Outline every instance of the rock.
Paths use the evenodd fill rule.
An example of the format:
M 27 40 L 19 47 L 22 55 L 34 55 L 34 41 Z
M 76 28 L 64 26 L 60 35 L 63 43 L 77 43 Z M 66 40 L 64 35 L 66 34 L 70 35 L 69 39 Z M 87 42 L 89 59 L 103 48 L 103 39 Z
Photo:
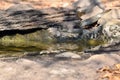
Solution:
M 71 9 L 61 8 L 56 9 L 54 8 L 43 9 L 37 10 L 31 7 L 29 6 L 31 5 L 23 4 L 19 4 L 15 5 L 9 8 L 5 11 L 1 11 L 0 14 L 1 15 L 0 18 L 0 32 L 3 31 L 3 32 L 6 31 L 5 33 L 9 32 L 7 30 L 11 31 L 10 32 L 8 33 L 16 32 L 12 34 L 14 34 L 26 32 L 25 34 L 26 34 L 29 32 L 26 31 L 30 31 L 29 33 L 34 32 L 35 31 L 43 29 L 47 29 L 51 34 L 50 35 L 61 39 L 63 38 L 67 39 L 65 38 L 77 38 L 82 31 L 81 30 L 79 27 L 79 20 L 75 14 L 75 10 Z M 77 29 L 73 27 L 78 27 Z M 11 30 L 16 30 L 14 31 Z M 6 35 L 8 34 L 3 34 Z
M 16 46 L 15 42 L 19 42 L 14 35 L 11 40 L 11 34 L 12 35 L 20 34 L 20 36 L 18 36 L 18 38 L 20 41 L 23 40 L 26 44 L 26 41 L 29 42 L 29 40 L 32 41 L 37 42 L 35 41 L 45 42 L 45 43 L 49 41 L 52 42 L 54 42 L 54 40 L 64 42 L 68 40 L 69 41 L 78 40 L 85 36 L 87 36 L 91 38 L 95 37 L 95 39 L 99 30 L 99 28 L 95 28 L 91 30 L 83 30 L 83 28 L 80 28 L 78 22 L 79 24 L 79 20 L 75 14 L 76 13 L 75 10 L 71 9 L 66 9 L 62 8 L 56 9 L 57 8 L 44 9 L 38 10 L 34 9 L 28 5 L 26 4 L 20 5 L 22 4 L 17 4 L 17 5 L 6 10 L 7 11 L 0 12 L 0 34 L 1 32 L 0 36 L 2 37 L 0 40 L 3 45 L 7 44 L 9 43 L 8 41 L 10 41 L 10 44 L 11 46 L 11 42 L 13 42 L 12 44 L 15 44 Z M 73 44 L 68 47 L 67 45 L 67 48 L 65 43 L 65 49 L 78 49 L 79 46 L 75 44 L 75 48 Z M 38 46 L 39 43 L 35 43 L 31 45 L 29 46 Z M 24 43 L 22 42 L 18 43 L 18 45 L 21 45 Z M 42 46 L 40 42 L 40 48 L 43 48 L 43 44 Z M 43 29 L 44 30 L 45 30 L 43 34 L 41 33 Z M 96 18 L 94 22 L 93 20 L 93 23 L 97 21 L 97 19 Z M 32 36 L 31 34 L 30 36 L 29 33 L 33 33 Z M 32 32 L 35 32 L 38 31 L 38 33 L 34 33 Z M 49 46 L 45 46 L 45 50 L 47 47 Z M 90 22 L 86 20 L 85 22 Z M 3 42 L 8 42 L 4 44 Z M 59 46 L 59 50 L 60 48 L 62 46 Z M 85 26 L 86 26 L 86 24 L 82 25 Z M 6 36 L 6 35 L 10 35 L 10 36 Z M 95 35 L 93 34 L 94 32 L 95 34 Z M 14 10 L 16 11 L 11 11 Z M 22 36 L 25 35 L 27 36 Z M 56 45 L 55 48 L 56 50 Z M 92 23 L 91 21 L 90 23 Z M 25 34 L 29 34 L 27 35 Z M 22 38 L 19 38 L 20 37 Z M 9 40 L 8 39 L 9 37 Z M 63 46 L 62 47 L 63 49 Z
M 81 36 L 81 38 L 87 38 L 91 39 L 89 38 L 93 39 L 94 37 L 94 39 L 101 36 L 100 34 L 102 33 L 102 27 L 100 27 L 104 25 L 100 23 L 99 22 L 99 21 L 101 18 L 102 17 L 106 14 L 110 12 L 111 10 L 110 8 L 109 10 L 105 10 L 104 12 L 98 14 L 88 18 L 89 19 L 83 19 L 80 23 L 80 27 L 83 28 L 82 31 L 83 32 Z
M 93 24 L 97 23 L 100 24 L 97 22 L 102 16 L 103 18 L 103 15 L 111 11 L 111 9 L 107 10 L 103 12 L 93 16 L 88 18 L 89 19 L 87 19 L 81 21 L 81 25 L 80 26 L 84 28 L 84 27 L 92 25 Z M 94 26 L 93 25 L 93 27 L 94 27 Z M 89 28 L 90 27 L 88 27 L 88 28 Z
M 89 18 L 102 12 L 103 12 L 104 8 L 104 6 L 101 2 L 100 0 L 91 0 L 93 1 L 89 0 L 78 0 L 75 4 L 74 2 L 74 6 L 79 8 L 76 10 L 79 12 L 84 12 L 85 14 L 81 16 L 81 19 L 84 20 Z
M 85 15 L 81 16 L 81 18 L 82 20 L 89 19 L 89 18 L 99 14 L 103 12 L 103 10 L 96 6 L 95 6 L 92 11 L 87 13 L 87 11 Z
M 98 24 L 103 25 L 110 21 L 110 20 L 119 19 L 120 19 L 120 8 L 116 9 L 112 9 L 108 12 L 102 15 L 102 17 L 98 20 Z
M 116 19 L 114 19 L 108 22 L 103 26 L 103 30 L 104 32 L 102 33 L 106 33 L 107 36 L 108 34 L 108 37 L 119 37 L 120 35 L 120 20 Z
M 56 54 L 55 57 L 58 58 L 69 58 L 76 59 L 80 59 L 81 57 L 81 56 L 72 52 L 62 52 L 64 53 Z
M 106 23 L 103 27 L 103 31 L 102 31 L 105 37 L 107 37 L 109 42 L 111 43 L 109 44 L 113 44 L 117 42 L 118 44 L 120 41 L 120 20 L 116 19 L 114 19 Z
M 67 30 L 63 30 L 67 28 L 60 29 L 56 28 L 49 28 L 48 30 L 51 34 L 52 35 L 55 37 L 63 40 L 66 39 L 79 38 L 80 35 L 78 34 L 82 33 L 82 29 L 81 28 L 77 29 L 73 29 L 70 33 L 68 29 Z M 68 25 L 68 27 L 69 27 L 69 26 Z
M 41 50 L 39 54 L 41 55 L 48 54 L 52 54 L 50 53 L 54 54 L 58 54 L 65 51 L 63 50 L 42 50 L 42 52 Z
M 1 36 L 0 41 L 3 41 L 2 44 L 4 44 L 4 39 L 5 37 L 5 41 L 11 41 L 14 46 L 14 44 L 17 45 L 13 42 L 19 42 L 17 39 L 21 40 L 19 41 L 24 40 L 28 42 L 30 41 L 28 40 L 33 40 L 31 41 L 35 42 L 35 45 L 37 45 L 40 43 L 36 44 L 36 42 L 41 40 L 46 43 L 48 39 L 53 40 L 53 41 L 56 40 L 56 36 L 59 41 L 65 40 L 64 41 L 72 39 L 72 40 L 76 40 L 74 39 L 79 36 L 79 32 L 82 32 L 80 28 L 79 30 L 79 19 L 76 17 L 75 12 L 73 9 L 60 8 L 56 9 L 57 8 L 39 9 L 41 10 L 32 9 L 29 5 L 25 4 L 18 4 L 4 11 L 0 11 L 0 38 Z M 78 29 L 73 29 L 73 32 L 72 29 L 73 27 L 76 27 L 77 25 Z M 12 37 L 12 40 L 10 40 L 9 36 L 10 37 Z M 69 30 L 68 30 L 70 26 L 72 28 Z M 38 36 L 37 34 L 36 32 L 38 32 Z M 14 37 L 12 36 L 10 35 L 14 35 Z M 66 31 L 63 30 L 67 29 L 66 30 Z M 19 34 L 19 37 L 17 37 L 18 36 Z M 6 39 L 8 39 L 9 37 L 9 40 Z M 43 31 L 43 35 L 42 33 Z M 16 36 L 17 38 L 16 40 Z M 20 43 L 19 45 L 21 45 Z M 47 33 L 49 34 L 46 34 Z M 24 36 L 25 35 L 27 36 Z M 30 36 L 32 37 L 29 37 Z
M 81 19 L 83 19 L 84 20 L 89 18 L 102 12 L 109 9 L 119 9 L 119 5 L 118 7 L 120 0 L 115 1 L 117 0 L 110 1 L 108 0 L 79 0 L 75 2 L 74 5 L 76 8 L 77 6 L 77 11 L 81 13 L 85 13 L 82 15 L 81 14 Z M 119 16 L 116 16 L 116 13 L 117 12 L 117 13 L 118 15 L 120 11 L 117 11 L 115 12 L 115 11 L 112 11 L 112 15 L 108 17 L 114 17 L 112 16 L 116 17 L 115 16 L 117 17 Z
M 27 56 L 35 56 L 39 55 L 39 52 L 24 52 L 24 55 Z
M 56 30 L 58 29 L 56 28 L 50 27 L 52 28 L 48 28 L 48 32 L 52 33 L 51 34 L 51 35 L 59 37 L 61 35 L 60 31 Z
M 0 11 L 0 30 L 21 30 L 34 29 L 32 28 L 36 29 L 37 27 L 37 29 L 46 28 L 44 29 L 51 27 L 58 27 L 63 28 L 63 26 L 67 26 L 68 28 L 68 24 L 71 23 L 74 25 L 71 25 L 72 27 L 78 25 L 76 26 L 80 26 L 78 24 L 79 20 L 75 14 L 75 11 L 73 9 L 57 8 L 59 9 L 52 8 L 42 9 L 38 10 L 31 7 L 29 6 L 31 5 L 23 4 L 16 4 L 18 5 L 14 5 L 12 8 L 8 8 L 8 9 L 4 11 Z M 65 25 L 62 23 L 67 22 L 67 24 Z

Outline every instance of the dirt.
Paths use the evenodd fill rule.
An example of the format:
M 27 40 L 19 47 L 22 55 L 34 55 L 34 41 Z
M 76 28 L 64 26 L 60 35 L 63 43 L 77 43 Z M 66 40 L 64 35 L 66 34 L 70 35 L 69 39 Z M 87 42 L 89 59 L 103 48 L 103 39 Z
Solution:
M 120 63 L 120 56 L 116 54 L 100 54 L 98 55 L 94 55 L 87 59 L 82 61 L 80 60 L 69 59 L 67 60 L 54 58 L 44 57 L 40 58 L 40 57 L 30 59 L 26 58 L 20 58 L 16 60 L 12 60 L 8 59 L 5 60 L 1 59 L 0 62 L 0 80 L 98 80 L 100 76 L 97 72 L 98 69 L 106 65 L 109 66 L 119 63 Z
M 39 9 L 43 8 L 56 7 L 56 8 L 59 7 L 70 7 L 68 8 L 73 7 L 74 2 L 79 1 L 81 0 L 0 0 L 0 9 L 6 9 L 15 4 L 21 3 L 22 4 L 29 4 L 33 6 L 35 6 L 33 7 Z M 104 4 L 107 9 L 112 8 L 116 8 L 120 6 L 120 4 L 119 6 L 120 0 L 101 0 L 103 4 Z
M 69 7 L 73 5 L 71 4 L 77 0 L 1 0 L 0 3 L 0 9 L 6 9 L 10 7 L 12 5 L 21 3 L 19 4 L 29 4 L 33 6 L 35 8 L 39 9 L 53 7 L 68 7 L 69 5 Z
M 88 57 L 90 58 L 82 59 L 59 58 L 52 55 L 52 56 L 47 55 L 31 56 L 32 57 L 28 56 L 19 58 L 12 57 L 0 58 L 0 80 L 104 80 L 102 79 L 101 78 L 101 74 L 97 72 L 99 69 L 105 66 L 112 66 L 115 64 L 116 64 L 120 63 L 120 51 L 119 46 L 115 47 L 112 47 L 106 48 L 99 50 L 88 52 L 84 54 L 88 55 L 92 54 L 92 55 Z

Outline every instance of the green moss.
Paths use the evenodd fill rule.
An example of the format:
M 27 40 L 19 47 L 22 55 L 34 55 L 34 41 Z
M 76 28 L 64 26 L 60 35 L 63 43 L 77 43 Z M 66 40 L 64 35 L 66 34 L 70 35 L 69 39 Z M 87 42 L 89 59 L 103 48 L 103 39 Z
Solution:
M 0 58 L 5 57 L 20 57 L 24 56 L 24 53 L 23 52 L 19 52 L 13 51 L 15 52 L 11 51 L 0 51 Z
M 99 45 L 104 44 L 105 40 L 104 42 L 104 39 L 100 38 L 102 39 L 95 39 L 97 40 L 93 39 L 89 40 L 85 39 L 74 41 L 68 41 L 67 43 L 67 41 L 63 43 L 64 42 L 57 42 L 56 39 L 51 36 L 48 32 L 49 31 L 43 30 L 39 30 L 41 31 L 37 31 L 32 33 L 21 35 L 23 34 L 17 34 L 9 36 L 7 35 L 5 36 L 0 38 L 0 54 L 6 56 L 22 56 L 24 52 L 29 51 L 27 52 L 32 51 L 30 52 L 36 51 L 38 52 L 42 50 L 46 50 L 50 49 L 54 50 L 58 50 L 63 49 L 61 50 L 77 51 L 81 51 L 87 49 L 85 48 L 89 48 Z
M 102 44 L 104 44 L 104 41 L 100 40 L 92 39 L 90 40 L 88 40 L 88 45 L 91 46 L 96 46 Z
M 17 48 L 26 48 L 24 49 L 31 47 L 32 47 L 36 48 L 40 50 L 49 48 L 50 47 L 50 43 L 51 45 L 54 41 L 55 40 L 49 37 L 49 33 L 48 33 L 44 30 L 40 31 L 37 31 L 32 33 L 21 35 L 22 34 L 17 34 L 10 36 L 5 36 L 0 39 L 0 44 L 1 46 L 5 46 L 10 50 L 8 47 Z

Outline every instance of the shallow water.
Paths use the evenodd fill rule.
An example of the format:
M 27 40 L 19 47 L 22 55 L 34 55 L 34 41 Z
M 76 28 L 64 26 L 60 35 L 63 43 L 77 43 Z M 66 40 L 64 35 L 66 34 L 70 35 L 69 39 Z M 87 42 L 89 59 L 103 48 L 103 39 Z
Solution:
M 57 42 L 57 40 L 52 36 L 51 35 L 48 31 L 44 30 L 40 30 L 42 31 L 38 31 L 27 34 L 18 34 L 10 35 L 6 35 L 0 38 L 0 52 L 1 56 L 0 57 L 3 56 L 21 56 L 25 53 L 23 52 L 39 52 L 43 50 L 61 50 L 76 51 L 82 51 L 86 49 L 91 48 L 98 45 L 103 44 L 104 44 L 104 40 L 100 39 L 82 40 L 77 40 L 67 41 L 67 40 L 64 42 Z

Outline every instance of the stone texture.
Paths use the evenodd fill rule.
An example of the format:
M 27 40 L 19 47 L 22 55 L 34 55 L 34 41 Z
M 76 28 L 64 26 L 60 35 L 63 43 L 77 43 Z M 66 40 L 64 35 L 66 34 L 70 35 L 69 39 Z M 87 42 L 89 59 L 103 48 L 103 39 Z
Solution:
M 78 8 L 78 12 L 85 12 L 83 13 L 85 14 L 80 17 L 84 20 L 89 18 L 102 12 L 105 10 L 112 9 L 119 9 L 120 4 L 119 6 L 119 4 L 120 0 L 116 0 L 118 1 L 114 0 L 110 1 L 112 0 L 91 0 L 93 1 L 89 0 L 78 0 L 78 1 L 74 3 L 75 7 L 81 7 L 79 8 Z
M 87 59 L 82 61 L 78 60 L 65 60 L 53 59 L 46 57 L 45 56 L 41 58 L 37 57 L 32 59 L 27 59 L 23 58 L 15 60 L 10 59 L 6 60 L 0 58 L 0 79 L 3 80 L 64 80 L 62 79 L 67 80 L 98 80 L 99 76 L 100 76 L 96 71 L 100 68 L 107 65 L 107 66 L 111 66 L 117 63 L 120 63 L 120 56 L 116 54 L 98 54 L 100 55 L 95 55 Z
M 107 33 L 105 34 L 109 36 L 107 37 L 120 37 L 120 20 L 114 19 L 108 22 L 104 25 L 103 30 L 104 32 L 102 33 Z
M 116 19 L 114 20 L 118 19 L 119 21 L 120 17 L 120 8 L 116 9 L 110 9 L 112 10 L 106 13 L 102 16 L 101 17 L 98 21 L 98 24 L 104 25 L 106 23 L 110 21 Z
M 81 56 L 73 52 L 62 52 L 64 53 L 56 54 L 55 57 L 58 58 L 67 58 L 76 59 L 80 59 L 81 57 Z
M 67 26 L 68 28 L 68 24 L 71 23 L 70 27 L 71 25 L 73 28 L 76 24 L 77 26 L 77 24 L 79 20 L 75 14 L 75 11 L 70 9 L 60 8 L 57 9 L 53 8 L 43 9 L 39 10 L 32 8 L 33 7 L 27 4 L 18 4 L 13 6 L 12 6 L 6 10 L 5 11 L 1 11 L 0 14 L 1 15 L 0 18 L 0 30 L 23 30 L 37 28 L 42 28 L 57 27 L 65 27 Z

